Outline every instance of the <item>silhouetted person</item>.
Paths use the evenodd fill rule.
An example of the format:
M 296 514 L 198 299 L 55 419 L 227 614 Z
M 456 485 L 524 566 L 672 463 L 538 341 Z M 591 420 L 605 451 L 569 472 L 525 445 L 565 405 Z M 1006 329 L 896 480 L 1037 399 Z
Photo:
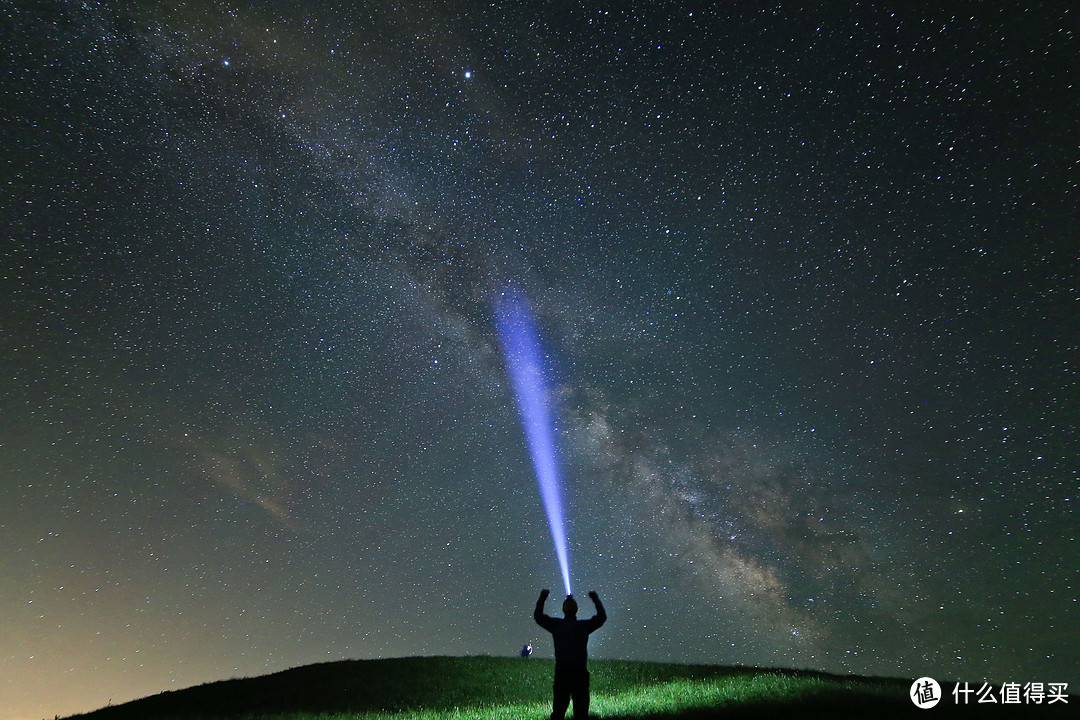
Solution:
M 579 620 L 575 617 L 579 606 L 571 594 L 563 603 L 564 619 L 553 618 L 542 612 L 550 590 L 544 589 L 540 594 L 534 612 L 534 621 L 553 635 L 555 655 L 555 674 L 553 686 L 553 711 L 551 716 L 552 720 L 563 720 L 572 696 L 575 720 L 583 720 L 588 717 L 589 703 L 589 674 L 587 668 L 587 648 L 588 636 L 603 625 L 606 620 L 606 613 L 595 591 L 590 591 L 589 596 L 596 608 L 596 614 L 589 620 Z

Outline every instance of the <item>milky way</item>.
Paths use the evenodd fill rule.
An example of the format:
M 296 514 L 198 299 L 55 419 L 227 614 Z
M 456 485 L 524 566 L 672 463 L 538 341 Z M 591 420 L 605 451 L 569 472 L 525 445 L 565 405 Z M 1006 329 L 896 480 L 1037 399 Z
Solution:
M 0 3 L 2 210 L 0 497 L 0 720 L 69 713 L 192 684 L 342 658 L 513 653 L 527 642 L 550 654 L 530 616 L 538 589 L 561 585 L 492 318 L 493 301 L 512 279 L 532 301 L 552 368 L 575 591 L 598 590 L 611 618 L 590 644 L 596 657 L 793 667 L 890 676 L 1080 683 L 1076 657 L 1078 421 L 1078 47 L 1074 13 L 1059 3 L 923 13 L 860 3 L 810 10 L 742 3 L 729 11 L 653 3 L 551 8 L 544 4 L 351 3 L 335 8 L 203 3 Z

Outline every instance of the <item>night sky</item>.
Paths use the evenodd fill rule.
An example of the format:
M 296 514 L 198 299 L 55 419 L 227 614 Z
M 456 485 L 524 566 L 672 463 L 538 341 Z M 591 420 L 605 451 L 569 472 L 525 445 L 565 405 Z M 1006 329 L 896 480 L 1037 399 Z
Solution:
M 298 2 L 4 2 L 0 8 L 0 720 L 49 717 L 199 683 L 339 659 L 429 655 L 513 655 L 528 641 L 550 658 L 550 640 L 530 617 L 539 589 L 552 587 L 555 613 L 563 586 L 496 332 L 494 306 L 511 285 L 530 299 L 547 352 L 565 492 L 573 590 L 598 590 L 611 619 L 589 644 L 593 657 L 809 668 L 845 673 L 1001 682 L 1066 682 L 1079 691 L 1080 276 L 1080 24 L 1065 3 L 944 3 L 926 12 L 878 3 L 724 3 L 356 2 L 329 9 Z

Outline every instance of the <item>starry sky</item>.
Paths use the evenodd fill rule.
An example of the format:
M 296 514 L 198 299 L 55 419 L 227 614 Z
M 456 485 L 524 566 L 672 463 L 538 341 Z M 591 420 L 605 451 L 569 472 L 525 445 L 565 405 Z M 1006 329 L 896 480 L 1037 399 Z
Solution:
M 539 589 L 563 587 L 496 333 L 493 308 L 510 285 L 530 298 L 550 367 L 575 593 L 598 590 L 611 617 L 589 646 L 594 657 L 790 667 L 893 676 L 1080 683 L 1077 491 L 1080 472 L 1079 88 L 1080 26 L 1068 3 L 792 3 L 276 2 L 16 2 L 0 1 L 0 618 L 0 720 L 49 717 L 199 683 L 339 659 L 429 655 L 511 655 L 528 642 L 550 657 L 550 641 L 530 618 Z

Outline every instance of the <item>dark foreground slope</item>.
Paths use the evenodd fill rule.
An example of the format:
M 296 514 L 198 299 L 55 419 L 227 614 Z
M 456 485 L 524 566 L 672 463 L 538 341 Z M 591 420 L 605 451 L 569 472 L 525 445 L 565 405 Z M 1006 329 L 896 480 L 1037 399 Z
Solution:
M 457 708 L 519 709 L 522 720 L 545 718 L 553 667 L 551 661 L 535 659 L 438 657 L 336 662 L 308 666 L 254 678 L 228 680 L 161 694 L 77 716 L 81 720 L 195 720 L 264 718 L 307 720 L 312 715 L 335 719 L 371 712 L 448 711 Z M 919 710 L 906 698 L 911 680 L 851 677 L 803 671 L 594 660 L 591 664 L 594 715 L 611 720 L 797 717 L 801 720 L 812 718 L 868 717 L 874 720 L 902 717 L 1014 717 L 1053 718 L 1077 716 L 1077 697 L 1072 696 L 1069 705 L 1004 707 L 980 705 L 965 709 L 952 706 L 951 697 L 932 710 Z

